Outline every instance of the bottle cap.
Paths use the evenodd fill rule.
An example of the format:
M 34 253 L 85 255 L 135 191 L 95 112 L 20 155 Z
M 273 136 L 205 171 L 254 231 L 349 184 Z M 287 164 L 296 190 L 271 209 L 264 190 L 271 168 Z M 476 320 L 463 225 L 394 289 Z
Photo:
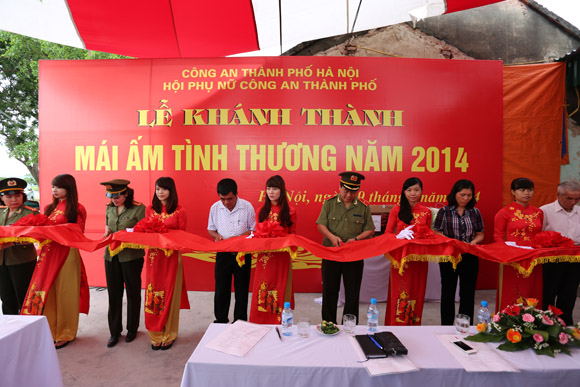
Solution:
M 377 301 L 376 298 L 371 298 L 370 301 L 371 304 L 376 305 Z
M 284 308 L 289 308 L 291 307 L 291 303 L 289 302 L 284 302 Z
M 484 307 L 488 307 L 488 302 L 484 300 L 481 301 L 481 306 Z

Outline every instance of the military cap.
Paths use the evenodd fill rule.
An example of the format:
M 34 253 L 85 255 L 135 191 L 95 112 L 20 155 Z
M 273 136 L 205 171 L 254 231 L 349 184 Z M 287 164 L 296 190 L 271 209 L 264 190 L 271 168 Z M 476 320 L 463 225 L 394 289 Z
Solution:
M 101 182 L 100 184 L 105 186 L 106 190 L 106 196 L 109 198 L 114 198 L 118 197 L 121 193 L 125 192 L 130 181 L 122 179 L 115 179 L 105 182 Z
M 18 193 L 22 193 L 27 186 L 27 182 L 25 180 L 18 178 L 7 178 L 0 181 L 0 195 L 13 195 Z
M 343 184 L 346 189 L 353 191 L 358 191 L 360 188 L 360 182 L 366 178 L 361 174 L 356 172 L 352 172 L 348 171 L 349 172 L 343 172 L 339 174 L 341 178 L 340 182 Z

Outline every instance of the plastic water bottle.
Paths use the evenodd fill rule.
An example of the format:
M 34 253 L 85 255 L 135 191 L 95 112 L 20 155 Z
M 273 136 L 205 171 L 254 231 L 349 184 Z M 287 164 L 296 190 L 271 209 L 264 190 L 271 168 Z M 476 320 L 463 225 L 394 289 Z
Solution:
M 282 331 L 282 335 L 287 336 L 291 336 L 292 334 L 293 318 L 293 309 L 292 311 L 290 302 L 285 302 L 281 317 Z
M 478 308 L 477 313 L 477 318 L 478 324 L 480 324 L 484 322 L 487 324 L 487 331 L 489 332 L 491 329 L 491 313 L 489 309 L 488 308 L 488 302 L 484 300 L 481 301 L 481 306 Z
M 369 307 L 367 313 L 367 330 L 369 333 L 373 333 L 377 331 L 379 315 L 379 310 L 377 305 L 377 301 L 375 298 L 371 298 Z

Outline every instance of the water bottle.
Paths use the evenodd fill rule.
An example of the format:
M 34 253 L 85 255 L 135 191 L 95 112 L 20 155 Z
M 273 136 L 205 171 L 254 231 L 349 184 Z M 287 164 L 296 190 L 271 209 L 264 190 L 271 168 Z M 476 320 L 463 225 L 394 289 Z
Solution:
M 284 302 L 284 308 L 282 312 L 281 318 L 282 330 L 282 335 L 287 336 L 291 336 L 292 334 L 293 318 L 293 311 L 292 311 L 290 302 Z
M 379 310 L 377 305 L 377 301 L 375 298 L 371 298 L 369 307 L 367 313 L 367 330 L 369 333 L 373 333 L 377 331 L 379 315 Z
M 484 322 L 487 324 L 487 331 L 489 332 L 491 329 L 491 313 L 489 309 L 488 308 L 488 302 L 482 299 L 480 308 L 478 308 L 477 313 L 477 318 L 478 324 L 480 324 Z

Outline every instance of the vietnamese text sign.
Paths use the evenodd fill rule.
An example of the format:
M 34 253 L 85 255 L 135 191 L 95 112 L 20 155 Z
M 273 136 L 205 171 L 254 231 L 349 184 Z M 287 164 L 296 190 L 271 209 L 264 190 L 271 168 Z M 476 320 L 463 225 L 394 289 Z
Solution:
M 462 177 L 474 181 L 488 233 L 493 229 L 493 216 L 501 204 L 502 67 L 500 62 L 377 58 L 298 57 L 167 60 L 43 61 L 40 67 L 40 142 L 41 200 L 44 207 L 50 200 L 50 181 L 55 175 L 68 172 L 78 179 L 80 201 L 88 208 L 87 232 L 98 238 L 104 230 L 105 196 L 100 182 L 115 178 L 130 179 L 137 200 L 150 204 L 156 178 L 169 175 L 176 180 L 180 202 L 188 212 L 188 230 L 205 237 L 209 207 L 217 200 L 216 185 L 221 178 L 232 177 L 239 183 L 239 196 L 252 202 L 257 210 L 263 203 L 266 179 L 277 173 L 285 179 L 290 199 L 298 214 L 297 233 L 314 240 L 322 240 L 314 225 L 324 200 L 338 193 L 340 171 L 355 170 L 366 176 L 359 196 L 368 204 L 396 204 L 404 179 L 415 175 L 424 181 L 423 201 L 431 207 L 442 207 L 453 183 Z M 211 256 L 198 255 L 195 259 L 185 259 L 189 289 L 212 289 L 213 283 Z M 297 271 L 294 278 L 297 289 L 320 289 L 320 278 L 316 270 Z M 95 258 L 87 262 L 91 284 L 101 281 L 102 263 Z M 295 263 L 295 268 L 316 267 L 318 263 L 309 256 Z

